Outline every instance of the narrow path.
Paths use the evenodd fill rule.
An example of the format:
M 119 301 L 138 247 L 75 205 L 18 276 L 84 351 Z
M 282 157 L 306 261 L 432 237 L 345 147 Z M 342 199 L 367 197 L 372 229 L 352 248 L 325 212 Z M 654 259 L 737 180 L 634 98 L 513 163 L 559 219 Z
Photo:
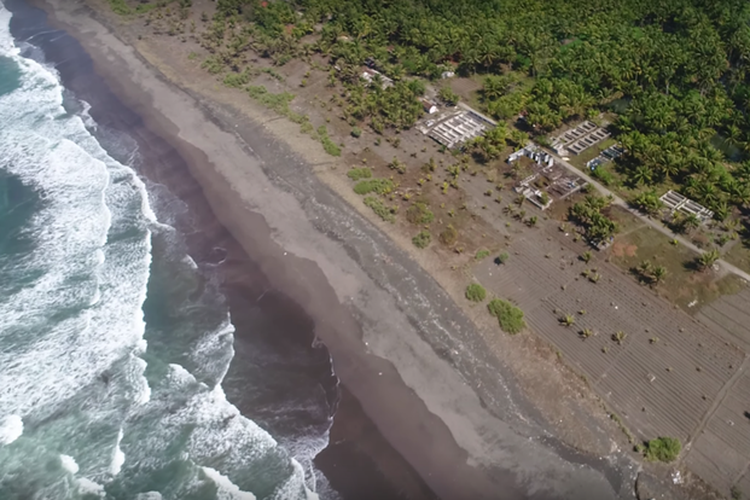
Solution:
M 625 209 L 649 226 L 672 239 L 676 240 L 681 244 L 699 254 L 705 253 L 705 250 L 701 249 L 683 236 L 675 233 L 660 223 L 634 209 L 625 201 L 586 173 L 564 160 L 552 151 L 545 148 L 545 150 L 554 157 L 556 162 L 564 167 L 571 172 L 585 180 L 606 196 L 611 196 L 613 199 L 613 203 Z M 716 263 L 726 271 L 736 275 L 750 282 L 750 274 L 719 258 Z

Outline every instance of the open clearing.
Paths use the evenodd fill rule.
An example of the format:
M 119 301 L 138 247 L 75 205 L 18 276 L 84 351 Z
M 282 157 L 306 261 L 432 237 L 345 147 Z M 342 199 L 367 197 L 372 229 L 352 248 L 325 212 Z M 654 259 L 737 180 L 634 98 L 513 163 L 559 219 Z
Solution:
M 648 261 L 654 266 L 663 266 L 667 271 L 666 276 L 660 284 L 654 286 L 655 292 L 691 313 L 697 311 L 702 305 L 710 303 L 722 295 L 736 293 L 743 288 L 742 279 L 734 275 L 717 277 L 713 271 L 703 272 L 696 272 L 689 265 L 698 254 L 681 245 L 673 245 L 666 236 L 650 227 L 646 226 L 634 231 L 616 237 L 611 249 L 611 261 L 624 271 L 633 275 L 633 279 L 637 279 L 637 268 L 643 261 Z

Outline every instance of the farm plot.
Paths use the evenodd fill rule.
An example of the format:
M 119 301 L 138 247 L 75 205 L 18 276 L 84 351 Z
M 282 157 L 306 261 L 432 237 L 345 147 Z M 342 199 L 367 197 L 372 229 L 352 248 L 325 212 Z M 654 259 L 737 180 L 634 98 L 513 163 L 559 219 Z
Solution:
M 738 294 L 725 296 L 702 308 L 695 317 L 717 333 L 723 333 L 734 342 L 746 349 L 750 348 L 750 290 L 746 290 Z
M 748 475 L 748 465 L 750 461 L 750 424 L 746 412 L 750 411 L 750 372 L 745 371 L 727 393 L 722 402 L 707 422 L 704 430 L 696 439 L 686 459 L 687 465 L 697 474 L 717 487 L 727 491 L 744 475 L 738 486 L 742 491 L 750 492 L 750 479 Z
M 579 280 L 543 301 L 547 307 L 541 312 L 550 315 L 555 310 L 574 315 L 576 324 L 570 328 L 559 326 L 546 334 L 563 353 L 588 376 L 596 389 L 620 412 L 633 431 L 645 439 L 658 435 L 671 435 L 684 440 L 688 438 L 720 389 L 738 368 L 743 358 L 743 353 L 718 339 L 702 325 L 671 307 L 634 283 L 625 284 L 603 280 L 595 284 Z M 618 272 L 611 266 L 605 265 L 600 271 L 605 275 Z M 581 333 L 585 328 L 595 336 L 582 341 Z M 619 331 L 624 334 L 619 343 L 612 339 Z M 575 314 L 580 309 L 586 310 L 586 315 Z
M 498 266 L 488 259 L 479 264 L 475 270 L 476 274 L 482 283 L 500 297 L 512 299 L 525 311 L 537 306 L 542 299 L 574 280 L 580 271 L 575 268 L 576 257 L 568 252 L 559 250 L 559 245 L 545 241 L 540 244 L 522 238 L 509 245 L 509 258 L 505 264 Z
M 740 366 L 744 353 L 710 331 L 705 326 L 622 274 L 616 266 L 607 263 L 591 264 L 595 271 L 578 259 L 578 255 L 558 242 L 539 239 L 541 244 L 522 239 L 511 244 L 511 256 L 503 266 L 497 266 L 487 261 L 476 268 L 478 278 L 491 292 L 514 301 L 524 310 L 529 327 L 557 347 L 569 362 L 579 370 L 640 438 L 649 439 L 659 435 L 669 435 L 688 441 L 719 392 Z M 601 276 L 594 282 L 581 275 L 585 269 Z M 569 315 L 574 323 L 567 327 L 559 320 Z M 624 333 L 619 342 L 612 338 L 618 332 Z

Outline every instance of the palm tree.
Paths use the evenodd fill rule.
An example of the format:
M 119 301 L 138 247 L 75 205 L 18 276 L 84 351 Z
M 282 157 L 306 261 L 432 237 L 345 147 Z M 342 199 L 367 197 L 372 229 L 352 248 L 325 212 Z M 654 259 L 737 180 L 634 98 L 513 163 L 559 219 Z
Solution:
M 694 214 L 690 212 L 681 222 L 681 227 L 683 232 L 687 232 L 691 230 L 695 229 L 699 227 L 701 223 L 699 218 Z
M 622 345 L 623 342 L 627 336 L 627 334 L 622 331 L 617 331 L 616 333 L 612 335 L 612 340 L 618 343 L 618 345 Z
M 567 327 L 571 326 L 575 323 L 575 319 L 572 315 L 568 314 L 560 318 L 560 323 Z
M 667 274 L 667 269 L 663 266 L 657 266 L 653 269 L 652 274 L 652 276 L 655 284 L 657 284 L 663 280 Z
M 595 334 L 594 333 L 593 330 L 592 330 L 588 328 L 585 328 L 580 331 L 580 336 L 585 339 L 590 337 Z
M 704 271 L 708 269 L 714 265 L 716 261 L 720 258 L 720 254 L 717 249 L 713 249 L 704 253 L 697 257 L 696 262 L 697 266 L 699 270 Z
M 653 271 L 653 267 L 652 263 L 648 260 L 645 260 L 640 263 L 639 268 L 641 275 L 645 277 L 649 277 Z
M 647 184 L 651 184 L 653 177 L 653 170 L 649 167 L 645 165 L 640 165 L 635 169 L 631 175 L 633 180 L 636 185 Z

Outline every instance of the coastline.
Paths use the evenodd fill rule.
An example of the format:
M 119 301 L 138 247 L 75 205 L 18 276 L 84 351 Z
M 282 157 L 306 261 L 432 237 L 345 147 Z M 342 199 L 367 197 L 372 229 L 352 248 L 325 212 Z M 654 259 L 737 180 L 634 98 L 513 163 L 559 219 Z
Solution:
M 172 139 L 208 198 L 214 211 L 273 285 L 307 310 L 315 325 L 315 333 L 331 350 L 337 375 L 359 401 L 376 426 L 442 498 L 495 498 L 499 490 L 505 498 L 608 498 L 603 474 L 585 465 L 577 465 L 563 459 L 540 441 L 547 432 L 515 383 L 515 377 L 507 368 L 497 377 L 498 366 L 482 355 L 485 349 L 472 324 L 437 283 L 378 230 L 350 209 L 329 187 L 336 181 L 326 173 L 333 160 L 317 153 L 305 153 L 306 163 L 278 139 L 284 123 L 259 109 L 249 118 L 184 88 L 173 87 L 110 34 L 83 16 L 66 20 L 67 11 L 57 3 L 58 22 L 75 34 L 94 58 L 97 68 L 120 98 L 143 118 L 148 128 Z M 546 471 L 559 473 L 534 489 L 529 482 Z M 628 486 L 625 478 L 613 493 L 623 499 Z M 466 382 L 482 384 L 481 398 Z M 312 174 L 314 169 L 328 183 L 322 186 Z M 443 345 L 442 357 L 435 353 L 435 342 Z M 233 123 L 238 134 L 225 132 Z

